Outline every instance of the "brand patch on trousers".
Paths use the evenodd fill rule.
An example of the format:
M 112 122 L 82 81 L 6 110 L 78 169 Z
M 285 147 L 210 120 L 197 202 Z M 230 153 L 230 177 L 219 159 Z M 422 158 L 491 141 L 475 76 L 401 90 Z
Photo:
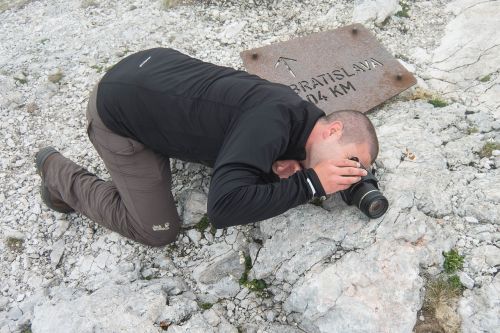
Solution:
M 169 224 L 167 221 L 167 223 L 160 225 L 153 225 L 152 227 L 153 231 L 164 231 L 169 230 Z

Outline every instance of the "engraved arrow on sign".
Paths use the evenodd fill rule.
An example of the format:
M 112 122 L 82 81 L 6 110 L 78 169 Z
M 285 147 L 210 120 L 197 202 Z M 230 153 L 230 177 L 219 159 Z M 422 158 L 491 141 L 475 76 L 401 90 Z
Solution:
M 275 69 L 276 68 L 280 65 L 278 64 L 283 64 L 287 69 L 292 76 L 295 77 L 297 76 L 293 73 L 293 72 L 287 61 L 294 61 L 296 62 L 298 60 L 284 57 L 279 57 L 275 65 Z

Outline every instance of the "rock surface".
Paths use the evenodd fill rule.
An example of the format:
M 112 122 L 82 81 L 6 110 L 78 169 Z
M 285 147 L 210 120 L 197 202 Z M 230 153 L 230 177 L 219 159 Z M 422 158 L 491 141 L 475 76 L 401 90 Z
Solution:
M 364 23 L 374 22 L 380 24 L 386 20 L 390 16 L 402 9 L 397 0 L 356 0 L 355 3 L 353 13 L 353 22 Z
M 474 95 L 478 97 L 474 104 L 479 104 L 489 108 L 495 115 L 497 119 L 500 115 L 500 79 L 497 61 L 500 57 L 500 21 L 498 15 L 492 14 L 500 12 L 500 3 L 496 1 L 468 0 L 458 0 L 447 5 L 445 9 L 456 16 L 447 26 L 439 47 L 435 49 L 433 53 L 432 64 L 425 75 L 430 78 L 429 83 L 447 95 L 457 97 L 466 101 L 465 96 Z M 468 93 L 463 96 L 462 92 Z
M 500 316 L 500 275 L 496 275 L 496 276 L 491 283 L 474 291 L 467 291 L 464 296 L 459 305 L 459 310 L 462 320 L 462 330 L 464 333 L 473 332 L 494 332 L 499 329 L 498 323 Z
M 0 332 L 164 332 L 240 332 L 251 333 L 340 332 L 411 332 L 420 315 L 424 294 L 425 275 L 437 276 L 443 269 L 443 252 L 455 247 L 464 257 L 464 266 L 457 274 L 466 288 L 457 308 L 464 332 L 492 332 L 500 326 L 499 265 L 500 226 L 499 77 L 497 60 L 500 54 L 498 1 L 469 0 L 395 1 L 391 0 L 337 1 L 195 1 L 165 9 L 162 1 L 128 0 L 117 3 L 109 0 L 0 1 L 0 137 L 0 273 Z M 184 225 L 177 241 L 164 248 L 151 248 L 130 241 L 77 214 L 64 215 L 50 210 L 39 200 L 39 181 L 32 163 L 35 152 L 42 146 L 54 145 L 68 157 L 108 180 L 110 176 L 86 136 L 84 115 L 89 91 L 109 67 L 129 53 L 156 46 L 173 47 L 202 60 L 241 69 L 240 51 L 346 25 L 356 21 L 365 22 L 376 38 L 416 76 L 419 84 L 368 114 L 376 127 L 381 149 L 375 165 L 381 188 L 391 207 L 381 219 L 368 220 L 357 208 L 348 206 L 335 194 L 318 206 L 305 204 L 266 221 L 214 231 L 198 224 L 205 214 L 211 169 L 202 166 L 171 159 L 172 188 Z M 436 108 L 428 102 L 433 98 L 443 99 L 445 106 Z M 404 5 L 406 15 L 396 13 Z

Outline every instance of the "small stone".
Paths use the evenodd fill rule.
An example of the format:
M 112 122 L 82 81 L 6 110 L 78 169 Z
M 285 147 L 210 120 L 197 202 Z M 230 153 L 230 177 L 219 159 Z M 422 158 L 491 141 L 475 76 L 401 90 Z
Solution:
M 194 190 L 189 192 L 185 196 L 184 203 L 184 207 L 182 217 L 182 226 L 187 227 L 192 226 L 198 223 L 204 216 L 206 212 L 207 208 L 207 198 L 206 194 L 201 191 Z
M 234 303 L 228 303 L 227 305 L 227 309 L 232 311 L 233 309 L 234 311 L 235 307 Z
M 460 279 L 460 281 L 466 288 L 471 289 L 474 287 L 474 280 L 468 275 L 464 272 L 459 272 L 458 275 Z
M 275 317 L 276 317 L 274 312 L 271 310 L 269 310 L 265 313 L 267 321 L 272 322 L 274 321 Z
M 51 264 L 53 268 L 56 268 L 60 261 L 63 255 L 65 248 L 65 243 L 64 239 L 59 239 L 52 247 L 52 251 L 50 255 Z
M 56 227 L 53 233 L 53 237 L 56 239 L 60 238 L 65 232 L 68 229 L 69 225 L 69 221 L 65 220 L 57 220 L 56 223 Z
M 209 325 L 214 327 L 218 325 L 220 323 L 220 319 L 216 312 L 212 309 L 209 309 L 203 312 L 203 316 Z
M 193 243 L 198 244 L 198 243 L 201 239 L 201 233 L 195 229 L 191 229 L 187 231 L 187 235 L 191 240 Z
M 20 319 L 21 318 L 23 314 L 21 310 L 16 306 L 13 306 L 10 311 L 7 313 L 7 317 L 12 320 L 16 321 Z
M 464 218 L 466 222 L 471 223 L 477 223 L 479 222 L 475 217 L 471 216 L 467 216 Z
M 214 238 L 214 236 L 208 231 L 204 233 L 205 239 L 209 242 L 213 242 Z

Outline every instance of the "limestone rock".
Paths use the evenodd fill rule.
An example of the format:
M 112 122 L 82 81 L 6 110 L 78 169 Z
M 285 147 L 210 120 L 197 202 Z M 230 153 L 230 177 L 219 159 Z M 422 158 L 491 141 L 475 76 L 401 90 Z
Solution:
M 228 245 L 215 244 L 207 247 L 208 253 L 217 253 L 210 256 L 208 260 L 203 262 L 193 270 L 193 278 L 197 281 L 198 285 L 202 291 L 207 292 L 220 297 L 234 297 L 239 291 L 240 287 L 238 281 L 244 271 L 245 267 L 240 261 L 239 253 L 232 250 Z
M 477 289 L 465 292 L 464 297 L 460 300 L 458 310 L 462 320 L 461 326 L 462 332 L 466 333 L 473 332 L 496 332 L 500 326 L 500 274 L 497 274 L 494 278 L 492 282 Z
M 388 17 L 394 14 L 398 11 L 402 9 L 397 0 L 356 0 L 354 7 L 353 14 L 353 22 L 362 23 L 367 23 L 373 21 L 378 24 L 382 23 Z
M 197 224 L 202 218 L 206 212 L 207 208 L 207 196 L 201 191 L 196 190 L 192 190 L 187 193 L 184 200 L 184 205 L 182 217 L 182 227 L 188 227 Z
M 172 323 L 178 324 L 188 318 L 190 315 L 198 310 L 198 306 L 196 302 L 182 295 L 169 297 L 168 301 L 168 305 L 164 308 L 162 312 L 159 316 L 160 321 L 164 321 Z
M 64 239 L 60 239 L 52 246 L 52 250 L 50 255 L 51 265 L 55 268 L 59 263 L 63 255 L 65 248 L 65 243 Z
M 168 330 L 168 332 L 179 333 L 187 332 L 198 333 L 238 333 L 238 329 L 232 325 L 226 320 L 222 318 L 220 323 L 215 327 L 211 326 L 205 319 L 205 318 L 201 313 L 196 313 L 187 321 L 181 325 L 171 325 Z
M 280 216 L 260 222 L 260 228 L 264 238 L 264 242 L 254 263 L 251 272 L 251 278 L 263 279 L 271 276 L 282 281 L 295 282 L 299 276 L 316 263 L 332 255 L 336 250 L 337 244 L 351 231 L 355 231 L 361 227 L 363 222 L 359 220 L 355 220 L 348 223 L 345 217 L 349 215 L 348 210 L 338 211 L 334 215 L 325 210 L 312 205 L 306 205 L 298 209 L 293 209 Z
M 68 332 L 92 332 L 99 331 L 104 332 L 109 331 L 132 332 L 159 332 L 154 324 L 164 308 L 166 303 L 166 296 L 162 294 L 161 290 L 157 285 L 149 286 L 140 283 L 120 285 L 111 283 L 90 294 L 69 288 L 57 290 L 52 299 L 36 305 L 34 309 L 34 317 L 32 323 L 32 330 L 37 333 Z
M 316 270 L 308 273 L 294 288 L 285 303 L 284 308 L 287 313 L 298 312 L 301 321 L 300 326 L 307 332 L 411 332 L 416 320 L 416 311 L 421 307 L 421 302 L 419 289 L 423 286 L 423 281 L 419 274 L 419 264 L 415 248 L 408 244 L 381 241 L 366 249 L 358 252 L 349 252 L 336 263 L 320 267 Z M 387 289 L 388 284 L 393 287 Z
M 477 95 L 479 100 L 492 110 L 497 118 L 500 116 L 498 106 L 500 102 L 500 75 L 493 80 L 487 80 L 483 83 L 478 80 L 498 71 L 497 61 L 500 57 L 500 21 L 497 16 L 491 14 L 500 12 L 500 3 L 496 1 L 486 1 L 478 0 L 468 1 L 461 0 L 450 3 L 446 9 L 457 16 L 447 25 L 445 33 L 438 48 L 434 50 L 432 66 L 427 73 L 431 84 L 436 88 L 444 92 L 452 92 L 458 88 L 467 89 L 471 93 Z
M 472 250 L 469 260 L 471 269 L 477 272 L 493 267 L 500 265 L 500 248 L 493 245 L 482 245 L 484 246 L 477 247 Z

